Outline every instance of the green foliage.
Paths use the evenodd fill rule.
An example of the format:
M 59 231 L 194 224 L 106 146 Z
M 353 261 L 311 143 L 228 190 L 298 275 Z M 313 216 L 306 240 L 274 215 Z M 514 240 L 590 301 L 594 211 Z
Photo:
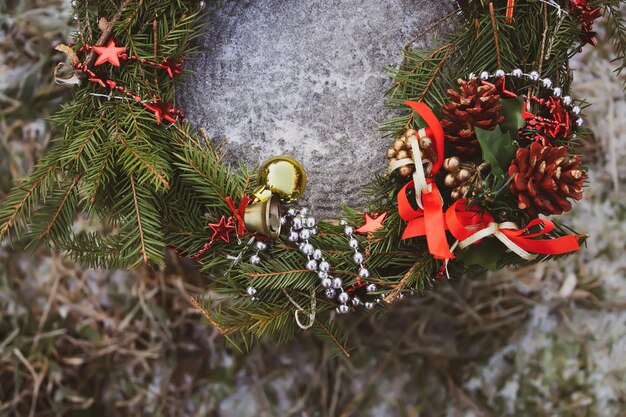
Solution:
M 477 138 L 481 147 L 483 159 L 490 163 L 492 173 L 497 176 L 503 176 L 515 155 L 516 148 L 511 137 L 510 133 L 503 133 L 501 127 L 497 126 L 496 128 L 490 131 L 478 128 L 475 128 Z
M 107 97 L 91 83 L 83 82 L 83 86 L 77 89 L 75 99 L 54 115 L 52 121 L 61 135 L 48 155 L 41 159 L 31 176 L 21 181 L 0 207 L 0 237 L 8 236 L 27 239 L 31 245 L 46 244 L 61 250 L 92 265 L 103 266 L 135 266 L 149 262 L 162 263 L 166 244 L 160 207 L 171 189 L 178 152 L 182 155 L 185 141 L 175 128 L 166 129 L 156 124 L 152 114 L 124 97 Z M 76 51 L 85 44 L 103 43 L 107 40 L 98 19 L 104 15 L 113 27 L 112 32 L 118 44 L 127 46 L 130 53 L 158 61 L 168 58 L 181 59 L 189 52 L 188 43 L 199 35 L 199 5 L 180 1 L 168 2 L 118 1 L 94 3 L 78 2 L 77 10 L 79 30 L 75 47 Z M 175 86 L 164 71 L 127 62 L 120 68 L 100 66 L 95 71 L 144 97 L 158 97 L 164 101 L 172 100 Z M 85 213 L 110 225 L 111 237 L 94 235 L 72 229 L 77 216 Z
M 247 167 L 230 168 L 205 135 L 199 135 L 183 123 L 167 126 L 156 124 L 154 115 L 125 97 L 102 96 L 103 91 L 87 81 L 75 91 L 75 99 L 51 117 L 60 135 L 49 154 L 41 160 L 32 175 L 20 182 L 0 208 L 0 237 L 24 238 L 33 244 L 47 244 L 88 265 L 116 268 L 163 263 L 166 249 L 172 248 L 182 255 L 195 254 L 212 237 L 207 224 L 233 214 L 224 198 L 231 197 L 236 204 L 256 186 Z M 389 70 L 395 81 L 387 96 L 389 105 L 399 111 L 399 115 L 381 126 L 391 136 L 421 124 L 402 104 L 407 100 L 423 101 L 436 110 L 447 100 L 446 90 L 456 78 L 486 70 L 519 68 L 527 72 L 537 70 L 560 85 L 566 95 L 570 84 L 568 60 L 577 49 L 579 26 L 569 14 L 559 16 L 556 9 L 544 2 L 518 2 L 515 20 L 507 23 L 502 7 L 491 14 L 487 8 L 473 6 L 457 32 L 438 38 L 431 50 L 406 49 L 401 67 Z M 282 237 L 273 243 L 259 266 L 244 261 L 252 254 L 251 238 L 238 236 L 229 244 L 218 242 L 200 259 L 201 270 L 208 278 L 211 291 L 228 302 L 197 304 L 209 322 L 232 341 L 247 348 L 253 339 L 272 334 L 279 340 L 288 340 L 297 332 L 296 315 L 304 319 L 315 311 L 314 331 L 344 356 L 349 352 L 339 325 L 334 320 L 335 303 L 324 298 L 316 274 L 304 269 L 307 258 Z M 75 51 L 87 44 L 105 43 L 112 36 L 133 55 L 156 61 L 188 58 L 197 48 L 192 41 L 200 35 L 200 2 L 170 1 L 117 0 L 105 2 L 77 2 L 78 30 Z M 367 262 L 374 281 L 390 303 L 403 293 L 428 288 L 441 263 L 431 258 L 423 238 L 400 240 L 404 222 L 397 213 L 396 194 L 406 181 L 402 178 L 378 176 L 365 191 L 371 198 L 368 210 L 388 213 L 384 228 L 369 236 L 357 237 L 370 254 Z M 145 99 L 175 100 L 175 83 L 164 71 L 127 61 L 119 68 L 104 64 L 95 70 Z M 517 100 L 504 100 L 505 131 L 477 132 L 486 157 L 492 164 L 492 172 L 501 176 L 512 155 L 513 143 L 520 120 L 521 103 Z M 323 252 L 346 287 L 356 282 L 356 269 L 341 226 L 323 221 L 312 243 Z M 467 251 L 465 264 L 504 265 L 520 262 L 506 256 L 495 259 L 495 251 L 481 252 Z M 74 228 L 78 215 L 102 221 L 104 234 Z M 362 213 L 346 206 L 343 218 L 353 225 L 362 223 Z M 492 178 L 491 196 L 506 190 L 506 178 Z M 254 285 L 261 301 L 254 301 L 245 295 L 247 286 Z M 452 262 L 450 272 L 461 273 L 465 266 Z M 616 17 L 616 2 L 605 2 Z M 614 38 L 619 46 L 623 30 Z
M 509 133 L 511 137 L 515 140 L 519 139 L 518 131 L 524 124 L 522 113 L 524 101 L 523 97 L 518 97 L 511 99 L 501 99 L 502 108 L 501 113 L 504 117 L 504 121 L 500 125 L 501 129 L 506 133 Z

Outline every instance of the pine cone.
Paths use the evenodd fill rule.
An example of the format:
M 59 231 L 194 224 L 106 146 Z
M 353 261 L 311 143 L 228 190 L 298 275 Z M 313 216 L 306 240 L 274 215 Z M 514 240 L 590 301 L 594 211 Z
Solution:
M 457 79 L 461 91 L 450 89 L 446 92 L 452 101 L 442 106 L 444 118 L 441 122 L 446 134 L 446 139 L 453 143 L 456 149 L 460 154 L 469 155 L 476 153 L 480 147 L 474 131 L 474 127 L 490 130 L 494 128 L 504 120 L 504 116 L 500 115 L 501 106 L 500 96 L 494 86 L 484 85 L 479 85 L 478 79 L 474 78 L 470 81 Z
M 533 217 L 540 213 L 546 215 L 563 213 L 571 209 L 572 205 L 568 198 L 578 200 L 582 199 L 582 185 L 587 176 L 586 172 L 580 169 L 581 161 L 578 156 L 568 156 L 568 151 L 566 147 L 545 147 L 536 142 L 531 144 L 529 148 L 519 148 L 508 172 L 513 178 L 510 184 L 510 191 L 518 198 L 518 208 L 528 211 Z

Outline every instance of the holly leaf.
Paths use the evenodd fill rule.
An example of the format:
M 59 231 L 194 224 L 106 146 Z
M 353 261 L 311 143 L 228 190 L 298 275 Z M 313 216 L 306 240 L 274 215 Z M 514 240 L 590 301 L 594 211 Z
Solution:
M 504 121 L 500 125 L 503 131 L 509 133 L 514 140 L 520 139 L 519 138 L 518 130 L 524 126 L 525 122 L 522 115 L 524 100 L 522 96 L 511 99 L 501 99 L 502 108 L 501 113 L 504 117 Z
M 516 147 L 510 134 L 502 132 L 499 125 L 494 130 L 490 131 L 479 128 L 474 128 L 482 151 L 483 159 L 490 163 L 492 173 L 497 176 L 503 176 L 515 155 Z
M 479 243 L 471 245 L 466 249 L 455 253 L 457 260 L 463 263 L 468 267 L 472 265 L 478 265 L 490 271 L 497 271 L 497 263 L 500 258 L 506 251 L 506 247 L 494 238 L 485 238 Z

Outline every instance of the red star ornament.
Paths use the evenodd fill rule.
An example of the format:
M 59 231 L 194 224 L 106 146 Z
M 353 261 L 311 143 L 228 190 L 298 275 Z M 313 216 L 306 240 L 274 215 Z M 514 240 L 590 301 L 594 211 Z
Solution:
M 211 242 L 216 241 L 220 239 L 227 243 L 230 243 L 230 233 L 236 229 L 232 217 L 228 218 L 228 219 L 224 216 L 222 216 L 218 223 L 209 223 L 208 226 L 215 232 L 211 238 Z
M 502 76 L 497 79 L 494 83 L 486 82 L 488 81 L 483 81 L 482 83 L 489 86 L 494 87 L 503 98 L 507 97 L 512 98 L 516 98 L 517 94 L 506 89 L 506 77 Z
M 176 123 L 179 112 L 175 109 L 173 107 L 172 103 L 164 102 L 158 100 L 152 103 L 145 102 L 141 104 L 154 114 L 156 119 L 159 124 L 164 120 L 171 123 Z
M 168 58 L 162 62 L 159 66 L 160 67 L 166 70 L 170 78 L 174 78 L 175 75 L 179 75 L 183 73 L 182 72 L 181 68 L 182 66 L 182 62 L 176 60 L 171 58 Z
M 375 217 L 373 217 L 368 213 L 364 213 L 365 224 L 354 231 L 357 233 L 362 234 L 369 234 L 375 232 L 383 227 L 383 223 L 389 213 L 385 212 L 379 215 L 377 213 L 373 213 Z
M 99 56 L 94 65 L 97 66 L 108 62 L 117 67 L 121 66 L 120 65 L 120 60 L 119 59 L 126 49 L 126 47 L 117 47 L 114 40 L 112 38 L 106 46 L 94 46 L 93 51 L 99 55 Z

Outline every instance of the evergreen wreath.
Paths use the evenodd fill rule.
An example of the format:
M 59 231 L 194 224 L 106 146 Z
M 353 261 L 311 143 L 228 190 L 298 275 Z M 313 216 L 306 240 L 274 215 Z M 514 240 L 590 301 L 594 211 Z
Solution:
M 572 75 L 568 60 L 586 44 L 595 44 L 593 22 L 604 11 L 613 30 L 612 37 L 624 68 L 626 61 L 626 29 L 618 0 L 460 1 L 458 13 L 450 14 L 414 38 L 422 37 L 448 19 L 458 19 L 458 29 L 429 51 L 406 48 L 386 101 L 400 114 L 381 127 L 390 139 L 388 170 L 375 177 L 364 191 L 370 198 L 367 213 L 347 207 L 338 221 L 316 221 L 307 210 L 292 205 L 305 188 L 306 174 L 298 162 L 288 157 L 274 157 L 256 169 L 229 167 L 204 133 L 184 124 L 184 114 L 173 106 L 176 81 L 183 74 L 182 61 L 196 52 L 194 41 L 201 33 L 203 2 L 120 0 L 103 2 L 74 1 L 78 31 L 74 45 L 57 47 L 68 55 L 71 65 L 58 64 L 56 81 L 75 86 L 75 99 L 52 117 L 60 136 L 30 176 L 19 183 L 0 208 L 0 237 L 48 245 L 82 263 L 105 268 L 133 268 L 146 264 L 162 265 L 169 249 L 198 263 L 211 289 L 225 296 L 216 308 L 211 300 L 190 300 L 222 334 L 247 345 L 254 337 L 274 334 L 281 340 L 290 339 L 299 328 L 310 328 L 346 356 L 349 350 L 334 316 L 352 311 L 372 309 L 429 286 L 438 279 L 474 271 L 541 262 L 576 250 L 585 237 L 544 216 L 569 211 L 572 200 L 580 200 L 586 175 L 576 151 L 584 103 L 568 96 Z M 73 225 L 80 214 L 104 223 L 104 232 L 77 231 Z

